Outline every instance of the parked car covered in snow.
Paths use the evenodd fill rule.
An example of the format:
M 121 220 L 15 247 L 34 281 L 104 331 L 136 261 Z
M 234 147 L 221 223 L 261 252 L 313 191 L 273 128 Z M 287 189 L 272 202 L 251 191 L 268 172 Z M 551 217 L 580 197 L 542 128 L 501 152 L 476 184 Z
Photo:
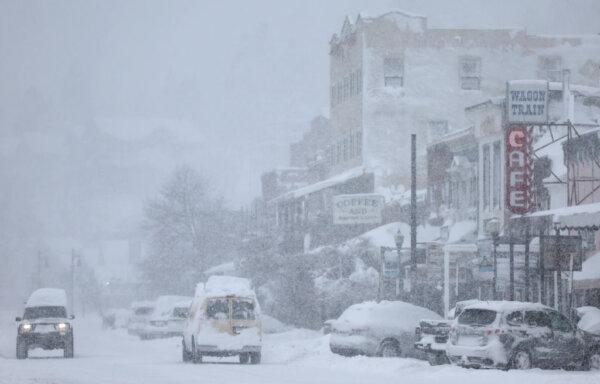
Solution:
M 192 299 L 191 297 L 171 295 L 165 295 L 157 298 L 155 303 L 153 312 L 147 321 L 140 325 L 138 333 L 141 339 L 146 339 L 172 337 L 182 335 L 185 322 Z
M 150 301 L 140 301 L 131 303 L 131 315 L 129 319 L 127 328 L 130 335 L 140 336 L 140 333 L 149 321 L 151 316 L 154 311 L 154 303 Z
M 422 319 L 415 331 L 416 337 L 415 348 L 422 351 L 427 355 L 427 359 L 431 365 L 447 364 L 449 361 L 446 356 L 446 346 L 450 329 L 455 317 L 459 315 L 465 307 L 478 302 L 478 300 L 467 300 L 457 302 L 455 307 L 448 313 L 447 319 Z
M 453 324 L 450 333 L 446 354 L 452 363 L 467 367 L 485 368 L 528 369 L 533 367 L 552 368 L 584 368 L 600 362 L 600 350 L 596 341 L 585 332 L 579 329 L 566 317 L 553 309 L 538 303 L 506 302 L 482 302 L 467 306 Z
M 183 361 L 202 362 L 203 356 L 239 356 L 240 363 L 247 363 L 258 364 L 261 360 L 262 338 L 262 328 L 259 305 L 255 293 L 251 288 L 249 280 L 241 278 L 226 276 L 211 276 L 205 285 L 199 285 L 190 309 L 190 314 L 184 328 L 182 344 L 182 355 Z
M 360 355 L 391 357 L 400 356 L 418 356 L 418 351 L 414 348 L 415 338 L 415 329 L 421 319 L 425 318 L 442 320 L 440 316 L 430 310 L 411 304 L 399 301 L 388 301 L 376 302 L 371 301 L 353 305 L 346 309 L 339 318 L 331 323 L 330 349 L 334 353 L 346 356 Z
M 63 349 L 65 359 L 74 357 L 73 328 L 71 321 L 75 317 L 67 315 L 67 298 L 64 290 L 53 288 L 42 288 L 33 292 L 26 303 L 23 317 L 17 317 L 18 327 L 18 332 L 16 344 L 16 359 L 27 359 L 29 349 L 36 348 L 41 348 L 45 350 Z

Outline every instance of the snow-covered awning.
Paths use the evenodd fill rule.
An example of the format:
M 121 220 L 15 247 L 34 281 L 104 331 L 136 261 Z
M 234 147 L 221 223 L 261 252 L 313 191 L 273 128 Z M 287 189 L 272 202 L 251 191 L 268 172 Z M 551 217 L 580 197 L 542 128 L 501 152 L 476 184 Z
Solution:
M 289 199 L 298 198 L 328 188 L 332 187 L 338 184 L 342 184 L 350 180 L 361 176 L 367 173 L 366 169 L 362 167 L 357 167 L 325 180 L 314 183 L 313 184 L 290 191 L 274 199 L 275 202 Z
M 600 203 L 593 203 L 580 205 L 535 212 L 524 216 L 516 215 L 511 218 L 515 219 L 526 218 L 541 219 L 546 218 L 551 220 L 553 225 L 557 228 L 564 229 L 585 229 L 598 230 L 600 227 Z

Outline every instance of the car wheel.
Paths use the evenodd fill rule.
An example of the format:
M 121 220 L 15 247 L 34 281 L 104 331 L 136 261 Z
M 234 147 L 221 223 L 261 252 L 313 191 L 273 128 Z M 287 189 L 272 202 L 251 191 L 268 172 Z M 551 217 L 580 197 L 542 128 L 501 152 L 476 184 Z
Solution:
M 190 353 L 187 351 L 184 340 L 182 340 L 182 361 L 185 363 L 190 361 L 191 359 Z
M 249 354 L 245 353 L 243 353 L 239 355 L 239 360 L 240 364 L 247 364 L 250 358 Z
M 17 341 L 16 350 L 16 358 L 19 359 L 26 359 L 28 356 L 28 346 L 26 342 L 22 340 L 18 339 Z
M 260 363 L 261 361 L 261 352 L 255 352 L 250 354 L 250 360 L 251 364 L 255 364 L 255 365 Z
M 430 365 L 433 366 L 441 365 L 446 364 L 448 360 L 447 359 L 445 354 L 443 353 L 428 353 L 427 355 L 427 359 Z
M 589 370 L 596 371 L 600 371 L 600 349 L 592 351 L 588 357 L 588 364 Z
M 399 357 L 400 355 L 400 349 L 397 342 L 394 340 L 387 340 L 381 343 L 379 356 L 384 357 Z
M 526 350 L 520 349 L 515 352 L 511 360 L 510 364 L 510 368 L 515 369 L 524 370 L 532 368 L 532 362 L 530 353 Z
M 71 338 L 65 342 L 65 346 L 63 352 L 64 359 L 65 358 L 73 358 L 74 356 L 74 348 L 73 339 Z

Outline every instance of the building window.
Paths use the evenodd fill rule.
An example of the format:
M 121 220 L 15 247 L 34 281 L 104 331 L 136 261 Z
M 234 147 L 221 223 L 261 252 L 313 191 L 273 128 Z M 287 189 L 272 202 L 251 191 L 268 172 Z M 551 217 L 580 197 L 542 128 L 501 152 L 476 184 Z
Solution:
M 345 137 L 343 140 L 343 160 L 345 163 L 348 159 L 348 141 Z
M 460 61 L 460 76 L 461 88 L 467 90 L 480 90 L 481 74 L 481 58 L 477 57 L 470 57 L 462 57 Z
M 470 181 L 469 202 L 469 206 L 474 207 L 478 206 L 477 205 L 477 194 L 478 190 L 477 181 L 477 177 L 472 177 Z
M 337 149 L 336 154 L 336 164 L 337 164 L 341 163 L 342 153 L 342 149 L 341 142 L 338 142 L 336 145 Z
M 403 79 L 404 71 L 403 60 L 400 58 L 384 58 L 384 83 L 385 87 L 389 87 L 396 88 L 403 87 Z
M 356 156 L 362 157 L 362 134 L 361 132 L 357 132 L 355 136 L 356 138 Z
M 361 94 L 362 90 L 362 69 L 358 69 L 356 73 L 357 83 L 357 94 Z
M 501 154 L 500 141 L 498 141 L 493 144 L 493 185 L 493 206 L 496 210 L 500 208 L 501 181 L 500 179 L 501 175 Z
M 538 56 L 538 77 L 545 80 L 558 82 L 562 82 L 562 60 L 560 56 Z
M 482 179 L 483 184 L 482 188 L 483 198 L 483 203 L 484 209 L 488 209 L 490 206 L 490 146 L 486 143 L 483 147 L 483 181 Z

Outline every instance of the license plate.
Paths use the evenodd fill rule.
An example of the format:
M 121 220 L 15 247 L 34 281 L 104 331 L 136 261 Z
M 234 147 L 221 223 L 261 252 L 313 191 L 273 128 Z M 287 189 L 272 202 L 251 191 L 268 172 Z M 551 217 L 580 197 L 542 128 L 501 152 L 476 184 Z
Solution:
M 35 332 L 42 333 L 55 332 L 56 330 L 54 326 L 55 325 L 47 324 L 39 324 L 35 326 Z

